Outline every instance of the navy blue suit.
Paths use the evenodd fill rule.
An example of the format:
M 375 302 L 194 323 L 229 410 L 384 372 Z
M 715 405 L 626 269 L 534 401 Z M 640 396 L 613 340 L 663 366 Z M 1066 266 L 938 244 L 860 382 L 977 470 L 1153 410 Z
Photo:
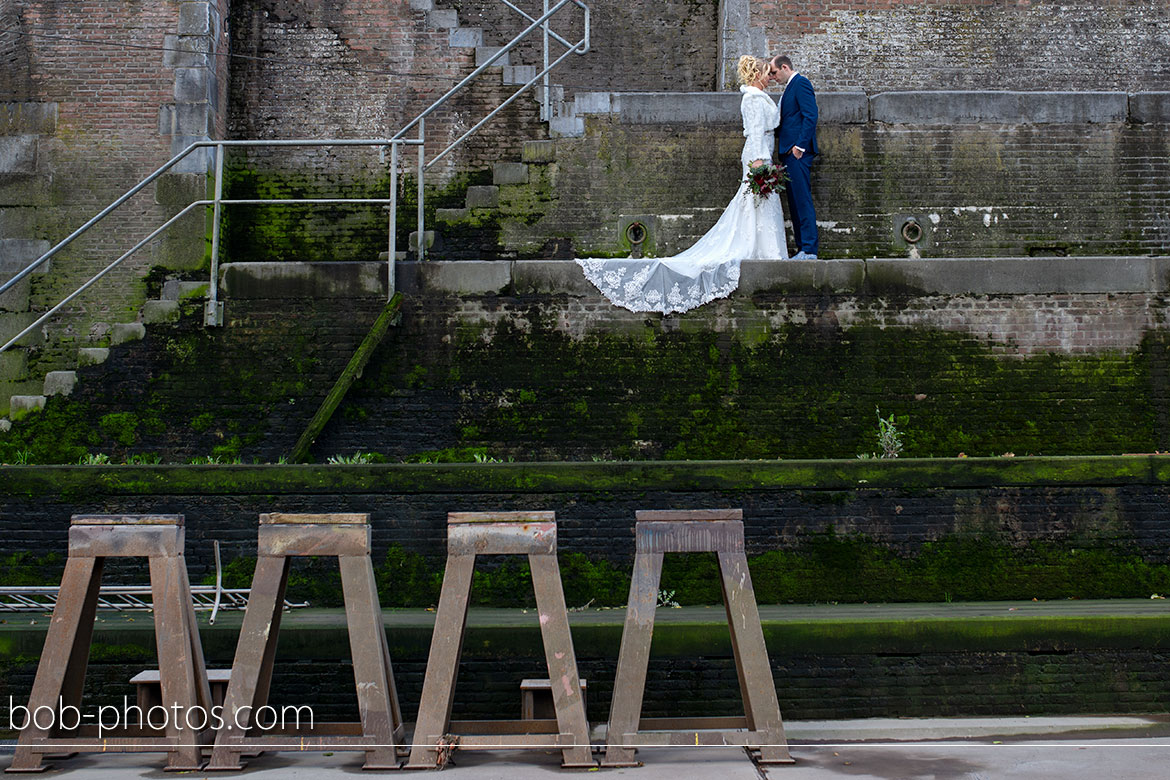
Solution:
M 816 140 L 816 127 L 818 111 L 813 87 L 807 78 L 798 73 L 793 75 L 786 87 L 780 102 L 781 123 L 777 131 L 777 159 L 785 165 L 789 178 L 787 196 L 796 250 L 814 255 L 818 254 L 819 240 L 811 191 L 811 165 L 818 150 Z M 790 153 L 795 145 L 805 150 L 799 160 Z

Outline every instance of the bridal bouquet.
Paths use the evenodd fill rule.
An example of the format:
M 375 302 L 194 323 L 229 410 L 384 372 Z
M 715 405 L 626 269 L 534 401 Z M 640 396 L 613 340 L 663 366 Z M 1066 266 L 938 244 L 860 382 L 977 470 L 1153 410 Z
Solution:
M 745 181 L 755 198 L 757 205 L 775 193 L 782 192 L 785 188 L 785 181 L 787 177 L 784 166 L 778 166 L 767 163 L 763 163 L 757 166 L 750 167 Z

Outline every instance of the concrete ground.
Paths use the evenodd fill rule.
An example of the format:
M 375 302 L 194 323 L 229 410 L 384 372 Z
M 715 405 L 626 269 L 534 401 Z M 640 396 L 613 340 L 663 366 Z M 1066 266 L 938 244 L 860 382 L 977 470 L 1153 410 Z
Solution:
M 533 780 L 586 773 L 643 780 L 822 780 L 837 778 L 856 780 L 951 780 L 1106 778 L 1110 780 L 1147 780 L 1170 775 L 1170 720 L 1164 717 L 1041 717 L 1033 718 L 881 719 L 849 721 L 790 722 L 786 731 L 795 764 L 757 767 L 740 748 L 646 748 L 639 751 L 642 767 L 621 769 L 561 770 L 559 753 L 548 751 L 457 752 L 442 776 L 456 780 Z M 252 759 L 243 776 L 260 780 L 318 780 L 363 775 L 359 754 L 279 752 Z M 120 780 L 124 778 L 165 778 L 162 756 L 113 754 L 80 756 L 50 763 L 54 772 L 88 780 Z M 12 744 L 0 745 L 0 766 L 8 766 Z M 192 772 L 180 775 L 203 778 L 206 773 Z

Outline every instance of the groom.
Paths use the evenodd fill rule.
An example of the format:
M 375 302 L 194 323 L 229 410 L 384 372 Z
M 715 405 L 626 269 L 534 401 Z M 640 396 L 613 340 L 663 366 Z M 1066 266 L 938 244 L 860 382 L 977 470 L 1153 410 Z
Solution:
M 818 113 L 814 90 L 809 80 L 793 70 L 791 59 L 786 56 L 777 56 L 771 60 L 770 74 L 772 79 L 786 85 L 780 103 L 781 123 L 776 133 L 777 158 L 786 166 L 789 179 L 787 195 L 793 228 L 793 236 L 797 253 L 792 260 L 816 260 L 819 242 L 814 206 L 811 194 L 810 176 L 812 160 L 818 152 L 815 133 Z

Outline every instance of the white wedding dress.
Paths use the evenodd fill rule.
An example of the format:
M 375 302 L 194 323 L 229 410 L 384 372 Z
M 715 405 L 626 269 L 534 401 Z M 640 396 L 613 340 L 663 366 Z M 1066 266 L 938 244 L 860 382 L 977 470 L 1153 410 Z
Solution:
M 636 312 L 656 311 L 665 314 L 687 311 L 715 299 L 726 297 L 738 287 L 741 261 L 747 259 L 788 259 L 779 194 L 773 194 L 758 204 L 747 183 L 742 184 L 714 226 L 692 246 L 678 255 L 664 258 L 590 258 L 576 259 L 586 277 L 614 304 Z M 750 86 L 741 86 L 741 110 L 745 143 L 741 156 L 741 174 L 746 178 L 748 164 L 756 159 L 771 160 L 775 129 L 779 123 L 779 111 L 774 101 L 763 90 Z

